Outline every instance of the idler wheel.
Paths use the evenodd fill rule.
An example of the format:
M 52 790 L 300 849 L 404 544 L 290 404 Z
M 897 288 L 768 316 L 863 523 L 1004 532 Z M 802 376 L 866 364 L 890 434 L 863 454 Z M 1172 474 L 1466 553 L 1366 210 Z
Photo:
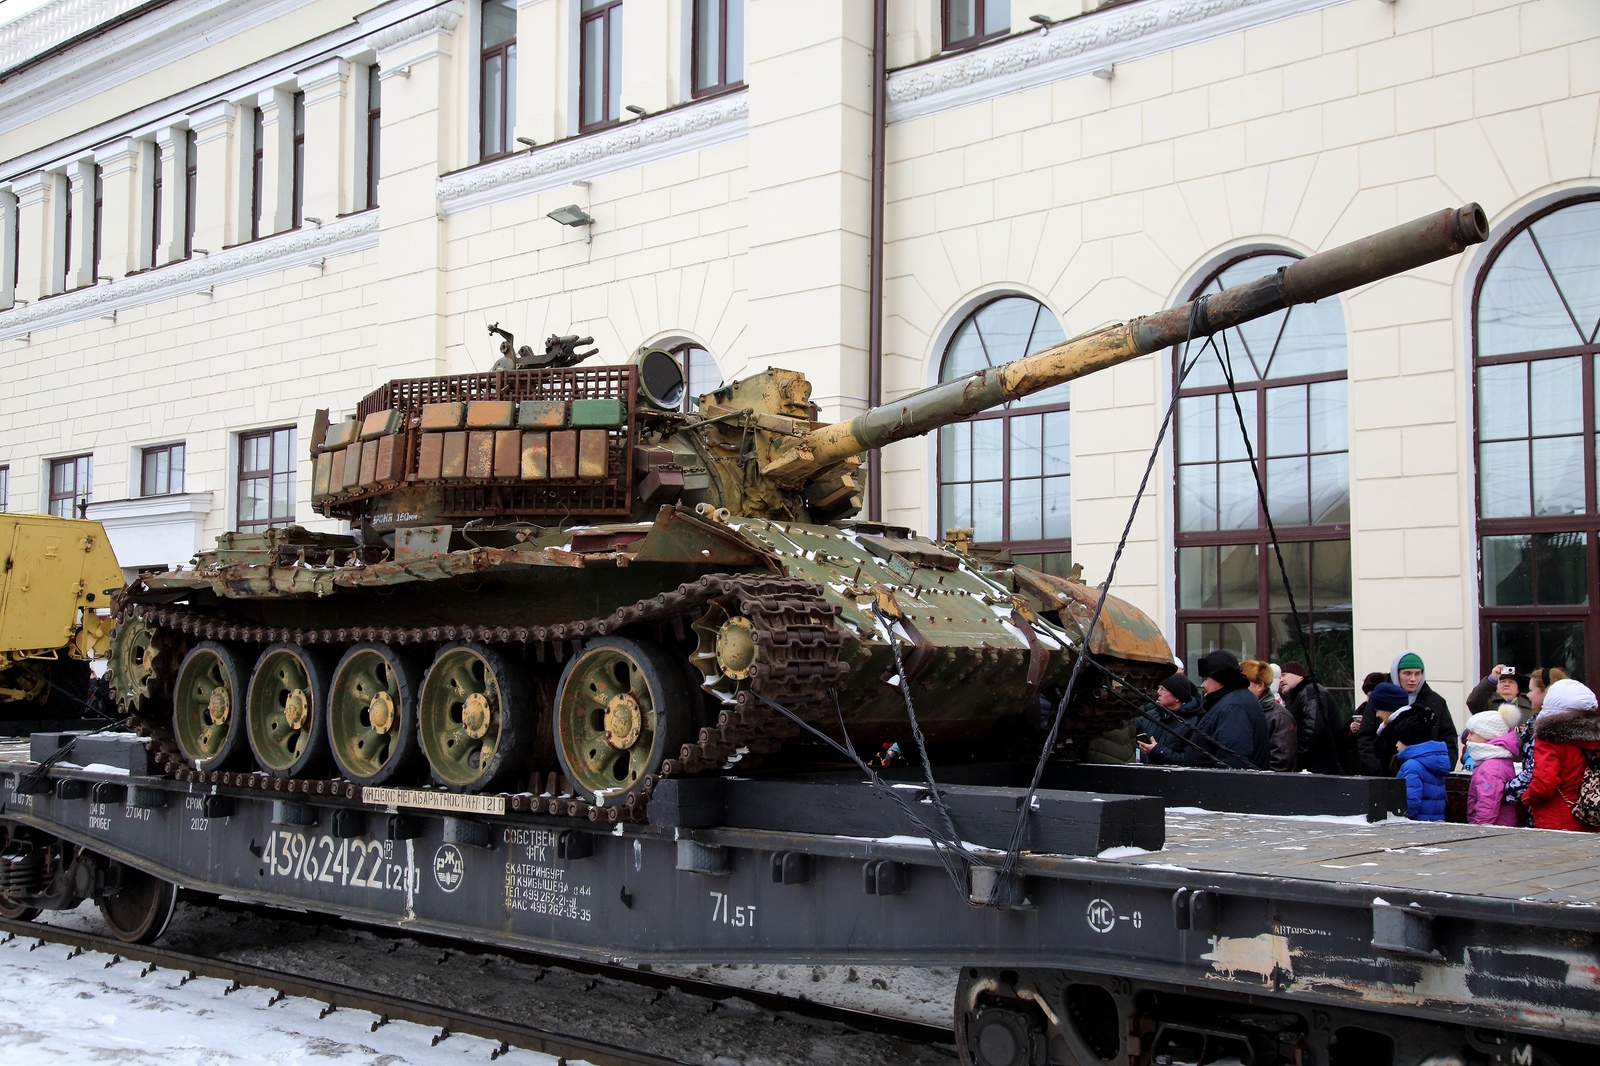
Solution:
M 175 909 L 176 885 L 128 866 L 114 864 L 109 872 L 114 883 L 99 900 L 99 908 L 107 925 L 114 936 L 127 943 L 152 944 L 165 932 Z
M 424 678 L 418 701 L 418 733 L 435 781 L 450 788 L 470 792 L 489 791 L 515 774 L 534 731 L 530 717 L 527 681 L 522 672 L 498 652 L 480 644 L 459 642 L 441 648 Z
M 255 665 L 247 700 L 248 741 L 260 767 L 274 777 L 298 777 L 323 768 L 327 761 L 326 706 L 331 672 L 326 655 L 290 642 L 270 645 Z
M 403 776 L 419 756 L 416 738 L 416 701 L 422 671 L 395 649 L 380 643 L 360 643 L 348 649 L 336 668 L 329 689 L 327 729 L 333 756 L 344 778 L 362 785 L 381 785 Z
M 754 666 L 759 660 L 760 650 L 755 640 L 755 627 L 749 618 L 733 612 L 737 609 L 733 601 L 727 599 L 712 601 L 693 626 L 697 641 L 696 650 L 691 654 L 690 661 L 699 672 L 703 688 L 725 703 L 731 701 L 738 691 L 747 686 Z
M 602 806 L 619 801 L 647 775 L 659 773 L 663 758 L 676 753 L 689 738 L 690 691 L 674 658 L 656 645 L 620 636 L 596 639 L 566 665 L 555 695 L 554 728 L 557 757 L 567 778 L 586 800 Z
M 240 758 L 247 748 L 243 708 L 240 703 L 247 690 L 248 663 L 238 647 L 206 640 L 192 648 L 180 663 L 174 682 L 173 705 L 173 731 L 182 754 L 194 768 L 204 771 L 218 770 Z

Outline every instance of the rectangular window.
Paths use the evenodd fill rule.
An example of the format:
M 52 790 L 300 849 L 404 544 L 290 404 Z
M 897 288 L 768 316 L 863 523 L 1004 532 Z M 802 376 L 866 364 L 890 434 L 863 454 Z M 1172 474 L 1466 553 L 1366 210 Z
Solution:
M 141 450 L 141 468 L 140 495 L 146 497 L 183 493 L 185 458 L 185 443 L 179 443 L 147 447 Z
M 621 110 L 622 0 L 583 0 L 580 26 L 580 129 L 585 131 L 616 123 Z
M 64 179 L 61 186 L 65 194 L 62 198 L 63 206 L 63 224 L 62 233 L 64 244 L 62 260 L 63 264 L 63 272 L 58 291 L 66 291 L 70 286 L 72 267 L 73 233 L 72 191 L 70 179 Z
M 162 193 L 162 170 L 160 145 L 151 145 L 150 157 L 152 161 L 151 176 L 151 186 L 150 241 L 146 265 L 152 268 L 160 264 L 159 253 L 161 241 Z
M 292 106 L 293 122 L 291 211 L 291 228 L 298 228 L 302 222 L 305 158 L 305 114 L 303 93 L 294 93 Z
M 482 10 L 480 64 L 480 159 L 490 159 L 507 154 L 510 149 L 515 122 L 516 72 L 516 6 L 514 0 L 484 0 Z
M 6 512 L 9 508 L 9 466 L 0 466 L 0 512 Z
M 265 133 L 263 116 L 259 107 L 252 110 L 252 166 L 251 189 L 251 239 L 260 238 L 260 226 L 263 208 L 264 152 Z
M 81 517 L 83 509 L 88 501 L 91 489 L 92 459 L 90 454 L 50 460 L 49 476 L 48 513 L 61 517 Z
M 692 95 L 697 97 L 722 91 L 743 84 L 744 42 L 744 0 L 694 0 L 693 54 L 692 63 L 694 73 Z
M 92 283 L 98 282 L 101 263 L 101 257 L 103 222 L 103 179 L 102 168 L 98 165 L 94 167 L 92 259 L 93 271 Z
M 198 170 L 197 151 L 197 135 L 193 130 L 185 131 L 185 152 L 186 168 L 185 189 L 184 258 L 192 257 L 195 228 L 195 218 Z
M 237 528 L 241 531 L 258 531 L 291 524 L 295 521 L 295 431 L 293 426 L 241 434 L 239 438 L 239 458 L 237 488 Z
M 1008 33 L 1010 28 L 1010 0 L 943 0 L 943 47 L 947 50 L 968 47 Z
M 380 174 L 381 84 L 378 66 L 368 67 L 367 91 L 366 192 L 365 207 L 377 206 L 378 183 Z

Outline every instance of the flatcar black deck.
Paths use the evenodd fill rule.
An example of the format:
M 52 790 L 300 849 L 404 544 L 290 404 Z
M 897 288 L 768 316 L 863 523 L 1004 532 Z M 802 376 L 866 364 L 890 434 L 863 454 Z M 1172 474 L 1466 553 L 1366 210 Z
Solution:
M 1311 1003 L 1586 1042 L 1600 1041 L 1600 837 L 1443 824 L 1227 814 L 1170 807 L 1159 852 L 1117 845 L 1096 855 L 1025 854 L 1026 903 L 1011 909 L 983 906 L 987 874 L 981 862 L 958 887 L 914 829 L 866 837 L 782 829 L 643 825 L 604 827 L 523 813 L 465 814 L 296 795 L 291 803 L 261 792 L 59 766 L 32 792 L 18 786 L 32 765 L 15 747 L 0 750 L 0 818 L 48 832 L 190 888 L 456 936 L 604 960 L 879 962 L 1071 970 L 1250 997 Z M 1070 818 L 1070 800 L 1064 800 L 1041 817 Z

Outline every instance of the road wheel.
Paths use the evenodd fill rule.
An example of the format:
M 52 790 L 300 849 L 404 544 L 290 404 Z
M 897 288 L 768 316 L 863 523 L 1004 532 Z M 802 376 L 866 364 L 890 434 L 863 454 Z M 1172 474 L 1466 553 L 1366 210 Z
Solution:
M 247 749 L 246 733 L 240 701 L 247 691 L 245 680 L 249 675 L 248 662 L 238 646 L 206 641 L 195 646 L 182 660 L 174 681 L 173 706 L 173 730 L 181 752 L 194 768 L 204 771 L 216 770 L 240 760 Z
M 532 731 L 528 703 L 528 686 L 522 671 L 498 652 L 480 644 L 459 642 L 441 647 L 424 677 L 418 701 L 418 736 L 435 780 L 448 788 L 468 792 L 488 792 L 515 774 Z
M 690 699 L 683 672 L 672 656 L 654 644 L 623 637 L 605 637 L 593 641 L 567 665 L 558 685 L 553 713 L 556 750 L 563 772 L 581 794 L 598 805 L 616 804 L 647 775 L 658 773 L 664 758 L 676 753 L 688 739 Z
M 416 762 L 417 697 L 421 672 L 395 649 L 380 643 L 360 643 L 347 650 L 334 672 L 328 697 L 328 735 L 332 753 L 341 773 L 349 780 L 364 785 L 378 785 L 402 778 Z
M 323 769 L 327 760 L 326 708 L 331 671 L 326 653 L 290 643 L 280 643 L 269 646 L 254 666 L 247 701 L 248 741 L 259 766 L 274 777 L 298 777 Z

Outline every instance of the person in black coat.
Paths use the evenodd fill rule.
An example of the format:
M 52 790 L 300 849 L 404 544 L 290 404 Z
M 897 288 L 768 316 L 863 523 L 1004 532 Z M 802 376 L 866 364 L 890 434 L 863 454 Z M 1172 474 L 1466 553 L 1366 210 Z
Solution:
M 1435 723 L 1436 735 L 1432 738 L 1445 742 L 1452 770 L 1459 760 L 1460 740 L 1455 723 L 1445 700 L 1427 685 L 1423 661 L 1415 652 L 1403 651 L 1395 659 L 1391 667 L 1391 680 L 1407 692 L 1409 704 L 1413 709 L 1426 711 Z
M 1284 703 L 1295 720 L 1298 742 L 1297 769 L 1319 774 L 1337 775 L 1341 773 L 1337 743 L 1337 733 L 1345 725 L 1329 691 L 1310 677 L 1305 666 L 1296 661 L 1289 661 L 1281 667 L 1281 686 L 1285 694 Z
M 1140 742 L 1149 762 L 1217 768 L 1267 769 L 1269 762 L 1269 730 L 1257 699 L 1251 694 L 1236 657 L 1230 652 L 1219 650 L 1208 653 L 1200 662 L 1203 712 L 1195 723 L 1186 748 L 1170 749 L 1152 741 Z
M 1158 761 L 1150 755 L 1153 748 L 1161 747 L 1163 754 L 1159 758 L 1167 763 L 1182 764 L 1180 756 L 1193 750 L 1189 740 L 1203 711 L 1199 692 L 1185 674 L 1178 672 L 1165 679 L 1158 688 L 1156 702 L 1144 706 L 1135 725 L 1140 736 L 1138 741 L 1147 762 Z
M 1394 773 L 1393 761 L 1396 751 L 1394 737 L 1383 728 L 1389 718 L 1402 709 L 1410 712 L 1405 691 L 1391 682 L 1382 682 L 1373 689 L 1365 706 L 1368 710 L 1362 721 L 1359 740 L 1361 756 L 1361 774 L 1365 776 L 1393 777 Z M 1428 717 L 1429 713 L 1425 709 L 1418 718 Z

